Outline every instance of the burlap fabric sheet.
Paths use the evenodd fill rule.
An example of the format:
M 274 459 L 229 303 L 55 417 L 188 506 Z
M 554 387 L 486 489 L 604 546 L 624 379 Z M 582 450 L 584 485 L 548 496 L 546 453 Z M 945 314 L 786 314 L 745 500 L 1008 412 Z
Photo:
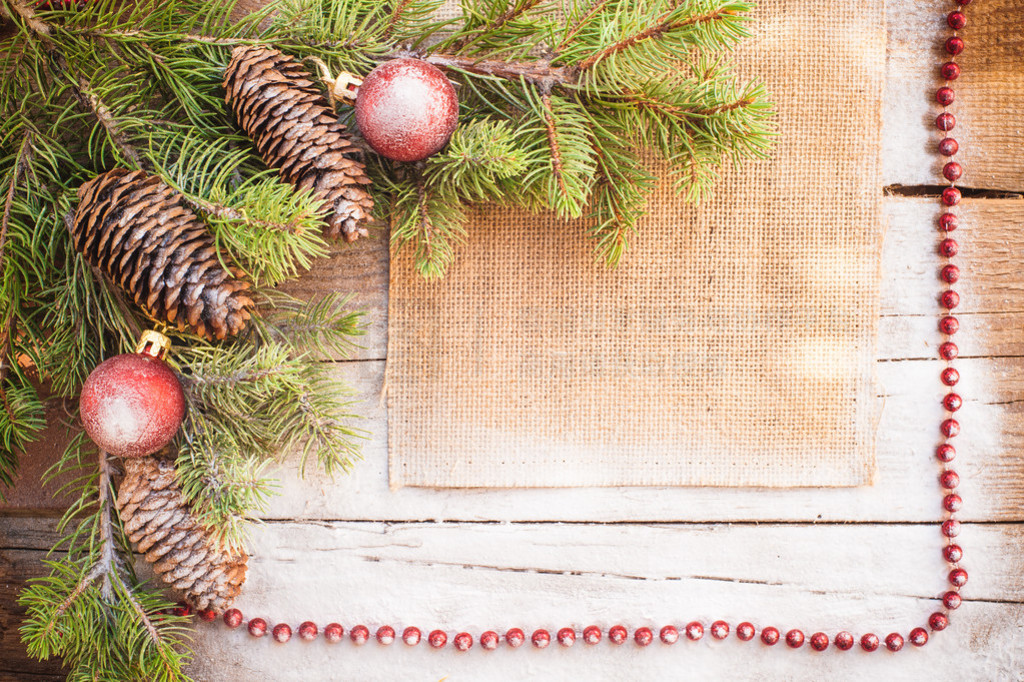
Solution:
M 839 5 L 818 0 L 764 0 L 756 12 L 755 35 L 736 54 L 741 73 L 763 77 L 779 110 L 780 138 L 772 159 L 727 172 L 714 200 L 695 209 L 676 198 L 667 180 L 652 197 L 638 237 L 617 271 L 596 263 L 582 223 L 487 206 L 474 213 L 468 240 L 444 282 L 425 282 L 416 275 L 406 252 L 392 258 L 387 383 L 391 486 L 471 487 L 665 485 L 750 486 L 854 486 L 869 483 L 874 471 L 874 431 L 877 408 L 873 378 L 879 291 L 879 247 L 881 242 L 879 149 L 886 34 L 882 7 L 867 0 Z

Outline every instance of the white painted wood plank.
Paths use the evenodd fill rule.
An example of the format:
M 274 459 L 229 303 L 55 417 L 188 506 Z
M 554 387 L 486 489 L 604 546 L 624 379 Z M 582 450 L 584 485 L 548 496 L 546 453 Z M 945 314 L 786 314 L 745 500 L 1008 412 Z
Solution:
M 452 636 L 461 629 L 477 635 L 485 629 L 582 627 L 598 623 L 603 629 L 620 622 L 631 628 L 717 619 L 815 631 L 866 628 L 881 634 L 907 631 L 934 610 L 944 574 L 935 529 L 921 526 L 838 526 L 683 527 L 466 524 L 281 524 L 268 525 L 255 539 L 250 581 L 237 606 L 247 615 L 298 625 L 304 619 L 353 625 L 440 628 Z M 935 635 L 926 649 L 890 653 L 770 651 L 757 642 L 703 640 L 641 650 L 633 644 L 562 649 L 484 652 L 476 646 L 470 653 L 390 646 L 291 642 L 283 646 L 216 626 L 201 626 L 196 634 L 200 657 L 193 668 L 201 680 L 227 680 L 251 676 L 284 680 L 315 679 L 503 680 L 536 679 L 677 679 L 683 665 L 703 679 L 760 679 L 778 676 L 805 679 L 923 678 L 1010 679 L 1024 666 L 1024 612 L 1020 582 L 1020 526 L 965 528 L 966 567 L 978 567 L 963 594 L 969 601 L 954 614 L 951 630 Z

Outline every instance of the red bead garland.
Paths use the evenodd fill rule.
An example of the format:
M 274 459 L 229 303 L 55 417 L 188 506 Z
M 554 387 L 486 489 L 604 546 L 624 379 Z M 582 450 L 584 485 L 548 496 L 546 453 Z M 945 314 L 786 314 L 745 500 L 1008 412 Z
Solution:
M 963 398 L 952 390 L 943 396 L 942 405 L 947 414 L 939 429 L 942 440 L 935 448 L 935 458 L 941 466 L 938 481 L 943 491 L 942 508 L 946 515 L 939 527 L 946 543 L 942 550 L 943 557 L 950 566 L 947 579 L 951 588 L 941 595 L 942 610 L 928 615 L 927 627 L 913 627 L 906 638 L 897 631 L 884 637 L 884 647 L 892 653 L 901 651 L 907 641 L 914 647 L 922 647 L 930 640 L 929 629 L 934 632 L 945 630 L 949 624 L 948 612 L 955 610 L 963 603 L 959 590 L 967 584 L 968 572 L 958 565 L 963 557 L 963 549 L 952 540 L 960 534 L 961 522 L 954 516 L 962 509 L 963 499 L 954 490 L 960 486 L 960 475 L 949 466 L 957 455 L 950 441 L 960 434 L 960 422 L 951 416 L 963 408 Z M 938 254 L 946 260 L 939 273 L 940 280 L 949 285 L 957 284 L 961 274 L 958 266 L 948 261 L 959 254 L 959 243 L 947 235 L 959 228 L 959 216 L 950 210 L 962 203 L 962 191 L 954 185 L 965 171 L 959 162 L 951 159 L 942 165 L 942 177 L 951 184 L 941 191 L 938 227 L 943 236 L 938 245 Z M 952 58 L 940 66 L 939 73 L 946 83 L 935 91 L 935 100 L 944 110 L 935 117 L 935 127 L 944 134 L 938 145 L 938 152 L 945 157 L 955 157 L 959 151 L 958 141 L 947 134 L 956 127 L 956 116 L 944 109 L 956 101 L 956 95 L 950 84 L 961 76 L 961 68 L 954 59 L 966 48 L 963 39 L 955 34 L 945 41 L 945 50 Z M 951 288 L 939 293 L 938 302 L 946 313 L 939 317 L 938 330 L 945 338 L 938 347 L 938 356 L 945 364 L 939 377 L 945 387 L 952 388 L 960 382 L 960 374 L 952 365 L 959 355 L 959 348 L 951 339 L 960 329 L 959 319 L 947 313 L 962 304 L 960 294 Z M 816 632 L 807 639 L 801 629 L 790 629 L 783 636 L 788 648 L 799 649 L 808 641 L 810 650 L 823 653 L 832 643 L 838 651 L 850 651 L 859 640 L 849 631 L 839 631 L 831 641 L 825 632 Z M 521 628 L 510 628 L 503 636 L 489 629 L 479 636 L 480 649 L 493 652 L 504 641 L 512 650 L 525 644 L 526 635 Z M 252 618 L 246 624 L 242 612 L 233 608 L 224 613 L 222 619 L 227 628 L 236 629 L 244 623 L 250 636 L 260 638 L 267 634 L 269 626 L 264 618 Z M 760 630 L 760 639 L 764 646 L 775 646 L 783 637 L 778 627 L 766 626 Z M 573 646 L 578 634 L 574 627 L 563 627 L 556 631 L 556 640 L 564 649 Z M 331 623 L 323 628 L 323 638 L 331 644 L 344 639 L 345 629 L 339 623 Z M 658 637 L 665 646 L 675 644 L 680 638 L 680 629 L 673 625 L 666 625 L 658 631 Z M 638 647 L 648 647 L 654 640 L 654 629 L 640 626 L 633 633 L 633 640 Z M 614 625 L 607 630 L 609 643 L 623 645 L 631 634 L 624 625 Z M 318 627 L 313 621 L 305 621 L 297 628 L 298 638 L 309 643 L 318 637 Z M 705 626 L 699 621 L 691 621 L 681 629 L 688 640 L 695 642 L 703 638 Z M 581 637 L 591 647 L 601 642 L 604 634 L 598 625 L 589 625 L 582 630 Z M 388 646 L 394 642 L 397 632 L 390 625 L 381 625 L 374 635 L 379 645 Z M 456 651 L 470 651 L 475 639 L 469 632 L 459 632 L 451 640 Z M 730 632 L 729 622 L 718 620 L 710 624 L 709 631 L 713 640 L 726 640 Z M 883 643 L 875 633 L 865 633 L 859 639 L 860 648 L 866 652 L 877 651 Z M 735 629 L 737 639 L 746 642 L 753 640 L 758 632 L 751 622 L 740 622 Z M 370 631 L 365 625 L 355 625 L 348 634 L 354 646 L 368 642 Z M 407 646 L 417 646 L 422 638 L 421 629 L 407 625 L 400 636 Z M 440 649 L 447 645 L 449 634 L 436 628 L 426 636 L 431 648 Z M 544 649 L 552 642 L 547 629 L 536 629 L 529 638 L 535 648 Z M 279 623 L 270 630 L 275 641 L 285 643 L 291 639 L 292 629 L 288 624 Z M 967 25 L 966 14 L 959 10 L 947 14 L 947 24 L 956 32 Z M 201 611 L 197 614 L 204 621 L 216 621 L 216 612 Z M 191 612 L 186 606 L 169 610 L 183 617 Z M 967 7 L 972 0 L 954 0 L 959 8 Z

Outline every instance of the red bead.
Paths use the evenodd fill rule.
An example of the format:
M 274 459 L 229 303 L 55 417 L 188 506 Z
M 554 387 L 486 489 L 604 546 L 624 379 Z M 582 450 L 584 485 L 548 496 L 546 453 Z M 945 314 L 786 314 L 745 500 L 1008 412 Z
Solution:
M 711 623 L 710 632 L 713 638 L 720 640 L 726 639 L 730 633 L 730 628 L 727 622 L 720 620 Z
M 611 642 L 617 645 L 621 645 L 626 639 L 628 635 L 626 628 L 620 625 L 616 625 L 609 629 L 608 635 Z
M 395 639 L 395 631 L 391 626 L 386 625 L 379 627 L 375 635 L 375 636 L 378 643 L 385 646 L 393 643 Z
M 947 187 L 942 191 L 941 196 L 942 203 L 947 206 L 954 206 L 960 203 L 962 196 L 961 191 L 955 187 Z
M 180 604 L 180 605 L 171 609 L 172 614 L 179 617 L 183 617 L 191 615 L 192 611 L 191 607 L 186 604 Z
M 121 457 L 141 457 L 157 452 L 170 442 L 177 433 L 185 415 L 185 398 L 182 386 L 176 375 L 162 360 L 146 355 L 130 353 L 111 357 L 100 364 L 91 372 L 82 387 L 79 403 L 81 420 L 85 430 L 98 447 L 110 454 Z
M 593 645 L 599 643 L 602 638 L 602 630 L 597 626 L 592 625 L 585 628 L 583 632 L 583 640 L 589 645 Z
M 941 279 L 947 283 L 951 284 L 955 283 L 959 280 L 960 272 L 958 266 L 951 264 L 946 264 L 940 273 Z
M 945 43 L 945 48 L 948 53 L 955 56 L 961 53 L 964 49 L 965 45 L 963 40 L 957 36 L 952 36 Z
M 952 316 L 946 316 L 939 319 L 939 329 L 943 334 L 950 335 L 955 335 L 959 330 L 959 323 L 957 318 Z
M 943 471 L 940 477 L 940 485 L 945 489 L 951 490 L 957 488 L 960 482 L 958 474 L 954 470 Z
M 954 386 L 959 382 L 960 376 L 958 371 L 955 368 L 949 367 L 944 369 L 940 376 L 943 384 L 950 387 Z
M 459 103 L 453 85 L 440 69 L 422 60 L 404 57 L 385 61 L 368 74 L 359 88 L 355 106 L 355 114 L 358 127 L 368 144 L 385 157 L 405 162 L 421 160 L 439 151 L 448 141 L 458 123 Z
M 447 642 L 447 636 L 445 632 L 441 630 L 434 630 L 429 633 L 428 640 L 429 645 L 434 648 L 443 648 Z
M 653 633 L 651 629 L 646 627 L 641 627 L 636 630 L 634 634 L 634 639 L 637 645 L 644 647 L 648 646 L 653 640 Z
M 879 645 L 879 638 L 872 633 L 864 634 L 861 639 L 861 646 L 864 651 L 872 652 L 878 649 Z
M 943 498 L 943 508 L 947 511 L 953 513 L 960 511 L 963 505 L 962 498 L 958 495 L 954 493 L 950 493 Z
M 336 643 L 342 640 L 344 633 L 344 629 L 340 624 L 331 622 L 325 627 L 323 633 L 324 639 L 331 643 Z M 417 642 L 418 640 L 418 630 L 417 632 Z M 410 629 L 415 630 L 415 628 L 411 628 Z
M 945 164 L 943 168 L 943 176 L 950 181 L 957 181 L 962 175 L 963 170 L 961 165 L 957 162 L 951 161 Z
M 944 536 L 949 538 L 953 538 L 959 535 L 961 528 L 961 522 L 955 519 L 949 519 L 944 521 L 941 527 L 941 531 Z M 947 554 L 947 560 L 957 562 L 960 559 L 954 560 L 949 559 Z M 945 554 L 949 548 L 943 550 Z
M 854 646 L 855 640 L 854 636 L 850 633 L 846 631 L 842 631 L 837 633 L 834 639 L 834 642 L 837 648 L 843 651 L 846 651 L 850 649 Z
M 952 610 L 958 609 L 962 602 L 962 599 L 958 592 L 950 590 L 945 593 L 942 598 L 943 604 L 947 609 Z
M 211 609 L 204 609 L 197 612 L 198 617 L 205 622 L 213 622 L 217 616 L 216 612 Z
M 952 290 L 946 290 L 940 296 L 940 303 L 944 308 L 952 310 L 959 306 L 960 302 L 960 297 L 958 293 Z
M 942 359 L 949 361 L 951 361 L 958 357 L 958 346 L 951 341 L 942 343 L 939 348 L 939 354 Z
M 456 635 L 453 640 L 453 644 L 456 650 L 461 651 L 467 651 L 473 646 L 473 638 L 469 633 L 463 632 Z
M 531 639 L 532 644 L 537 648 L 540 649 L 546 648 L 550 643 L 550 635 L 546 629 L 538 629 L 532 634 Z
M 799 648 L 803 646 L 805 639 L 804 633 L 800 630 L 794 629 L 786 632 L 786 644 L 791 648 Z
M 352 642 L 357 645 L 363 645 L 368 641 L 370 634 L 368 628 L 363 625 L 357 625 L 350 630 L 349 637 Z
M 696 621 L 694 621 L 687 624 L 686 629 L 686 637 L 692 641 L 700 640 L 703 636 L 704 632 L 704 628 L 702 624 Z
M 940 69 L 940 73 L 943 78 L 948 81 L 956 80 L 959 76 L 961 71 L 959 65 L 954 62 L 946 62 Z M 948 130 L 950 128 L 944 128 L 944 130 Z
M 909 633 L 909 642 L 916 647 L 922 647 L 927 643 L 929 638 L 927 630 L 921 627 L 916 627 Z
M 505 639 L 508 645 L 513 648 L 517 648 L 525 642 L 525 634 L 523 630 L 519 628 L 512 628 L 507 631 L 505 635 Z
M 770 626 L 763 629 L 761 635 L 761 640 L 765 645 L 772 646 L 778 642 L 781 634 L 777 628 Z
M 956 122 L 955 116 L 948 112 L 943 112 L 936 117 L 936 126 L 939 130 L 946 131 L 952 130 L 955 126 Z
M 939 254 L 950 259 L 958 254 L 958 243 L 952 239 L 948 238 L 941 241 L 939 245 Z
M 500 636 L 494 631 L 486 631 L 480 635 L 480 644 L 483 649 L 488 651 L 492 651 L 496 649 L 500 641 Z
M 820 652 L 826 650 L 829 646 L 830 642 L 829 638 L 825 633 L 817 632 L 812 635 L 810 639 L 810 646 L 816 651 Z
M 939 218 L 939 229 L 943 231 L 955 231 L 959 225 L 959 221 L 957 215 L 948 212 L 942 213 Z
M 247 627 L 249 634 L 255 637 L 261 637 L 266 634 L 268 624 L 263 618 L 255 618 L 250 620 Z
M 565 647 L 571 647 L 574 643 L 576 639 L 575 629 L 566 627 L 567 628 L 561 628 L 557 633 L 557 640 L 559 644 Z
M 289 625 L 282 623 L 274 626 L 272 633 L 273 638 L 280 643 L 285 643 L 289 641 L 292 635 L 292 631 Z
M 749 641 L 753 639 L 756 633 L 754 626 L 748 622 L 743 622 L 737 625 L 736 633 L 738 638 L 742 641 Z
M 959 148 L 958 142 L 953 137 L 947 137 L 939 142 L 938 149 L 941 154 L 945 156 L 953 156 L 958 152 Z
M 948 393 L 943 399 L 943 404 L 946 409 L 951 412 L 957 412 L 962 406 L 963 402 L 961 397 L 955 393 Z
M 223 615 L 223 621 L 229 628 L 234 629 L 240 626 L 243 620 L 243 615 L 240 610 L 233 608 L 226 611 Z
M 940 430 L 943 435 L 948 438 L 956 437 L 960 432 L 960 425 L 958 421 L 950 418 L 943 421 L 940 425 Z
M 317 638 L 318 632 L 318 628 L 316 624 L 310 621 L 305 621 L 298 627 L 298 634 L 301 639 L 305 641 L 311 641 Z
M 955 99 L 955 93 L 953 89 L 947 86 L 943 86 L 936 91 L 935 97 L 937 102 L 943 106 L 947 106 L 953 103 Z
M 900 651 L 904 645 L 904 639 L 899 633 L 891 633 L 886 637 L 885 642 L 886 646 L 889 651 L 896 652 Z
M 955 30 L 962 30 L 966 25 L 966 17 L 962 12 L 954 11 L 947 16 L 947 23 L 949 27 Z
M 929 618 L 928 624 L 932 631 L 940 631 L 945 629 L 948 625 L 948 618 L 943 614 L 939 612 L 934 612 Z
M 958 544 L 950 544 L 943 548 L 943 555 L 946 560 L 951 563 L 958 563 L 963 557 L 963 550 Z M 956 534 L 959 534 L 959 521 L 956 522 L 958 530 Z M 955 521 L 951 519 L 950 521 Z
M 679 632 L 673 625 L 665 625 L 660 631 L 659 636 L 662 642 L 666 644 L 674 644 L 679 639 Z
M 403 642 L 408 646 L 417 646 L 421 640 L 422 635 L 420 630 L 416 627 L 411 626 L 404 628 L 402 635 Z
M 968 582 L 968 576 L 967 571 L 961 568 L 957 568 L 950 572 L 948 578 L 950 584 L 956 587 L 962 587 Z

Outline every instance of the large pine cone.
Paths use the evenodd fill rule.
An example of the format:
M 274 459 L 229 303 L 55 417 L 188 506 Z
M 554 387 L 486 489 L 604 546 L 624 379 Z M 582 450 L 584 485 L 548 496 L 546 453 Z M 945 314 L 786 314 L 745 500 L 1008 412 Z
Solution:
M 185 503 L 177 483 L 173 463 L 156 457 L 125 458 L 126 475 L 118 490 L 117 507 L 129 539 L 167 584 L 183 593 L 185 601 L 197 610 L 210 609 L 220 613 L 228 608 L 240 592 L 246 577 L 248 555 L 243 552 L 230 550 L 221 546 L 207 529 L 198 524 Z
M 180 330 L 189 329 L 209 339 L 222 339 L 243 329 L 254 305 L 247 291 L 250 284 L 222 267 L 214 240 L 204 223 L 184 204 L 182 196 L 155 176 L 143 172 L 115 169 L 99 176 L 82 185 L 78 190 L 79 204 L 72 229 L 75 246 L 91 264 L 100 268 L 155 318 L 177 324 Z
M 226 101 L 232 108 L 242 128 L 253 139 L 260 154 L 268 165 L 280 169 L 281 177 L 300 189 L 310 190 L 330 207 L 327 236 L 352 241 L 368 233 L 364 224 L 372 217 L 373 201 L 365 186 L 370 184 L 364 164 L 357 159 L 362 153 L 348 140 L 348 134 L 312 77 L 299 62 L 277 50 L 256 46 L 235 47 L 225 74 Z

